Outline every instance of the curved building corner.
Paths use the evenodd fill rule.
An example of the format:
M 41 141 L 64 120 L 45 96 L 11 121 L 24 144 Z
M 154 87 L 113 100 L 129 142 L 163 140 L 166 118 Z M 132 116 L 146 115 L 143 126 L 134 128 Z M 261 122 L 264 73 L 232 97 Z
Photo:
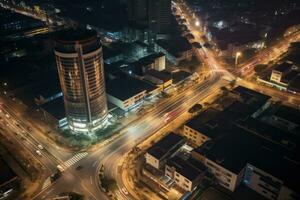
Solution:
M 69 30 L 64 32 L 56 38 L 55 47 L 55 54 L 59 77 L 62 90 L 64 97 L 64 102 L 68 124 L 69 128 L 74 132 L 83 133 L 93 132 L 103 127 L 106 123 L 108 114 L 105 87 L 103 59 L 102 47 L 96 32 L 87 30 Z

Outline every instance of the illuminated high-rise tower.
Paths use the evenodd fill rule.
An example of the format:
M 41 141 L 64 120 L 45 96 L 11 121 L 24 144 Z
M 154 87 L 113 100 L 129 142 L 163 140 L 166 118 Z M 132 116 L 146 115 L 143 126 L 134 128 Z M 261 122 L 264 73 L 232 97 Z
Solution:
M 92 132 L 103 127 L 107 119 L 108 114 L 105 88 L 102 47 L 100 41 L 95 31 L 85 30 L 80 29 L 78 30 L 69 30 L 64 32 L 57 37 L 55 47 L 55 53 L 60 82 L 63 93 L 68 125 L 73 132 L 83 133 L 84 132 Z

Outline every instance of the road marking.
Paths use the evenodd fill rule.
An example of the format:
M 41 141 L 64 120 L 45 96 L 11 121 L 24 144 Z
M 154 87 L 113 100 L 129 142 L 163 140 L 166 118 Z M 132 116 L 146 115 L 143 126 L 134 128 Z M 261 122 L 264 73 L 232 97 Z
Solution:
M 90 176 L 90 181 L 91 185 L 93 185 L 92 176 Z
M 50 177 L 48 177 L 45 181 L 42 187 L 42 189 L 44 189 L 48 187 L 51 183 Z
M 73 165 L 88 155 L 88 153 L 86 152 L 81 152 L 83 153 L 79 153 L 74 156 L 68 160 L 64 162 L 65 167 L 66 166 L 65 170 Z
M 95 161 L 92 166 L 95 167 L 96 167 L 96 165 L 98 161 Z

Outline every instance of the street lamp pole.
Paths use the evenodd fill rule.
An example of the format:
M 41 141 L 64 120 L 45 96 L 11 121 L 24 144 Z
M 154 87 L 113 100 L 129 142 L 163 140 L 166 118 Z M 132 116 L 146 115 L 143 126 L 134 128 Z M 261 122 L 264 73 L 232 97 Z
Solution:
M 243 54 L 240 52 L 236 52 L 235 61 L 235 67 L 237 67 L 238 63 L 238 58 Z

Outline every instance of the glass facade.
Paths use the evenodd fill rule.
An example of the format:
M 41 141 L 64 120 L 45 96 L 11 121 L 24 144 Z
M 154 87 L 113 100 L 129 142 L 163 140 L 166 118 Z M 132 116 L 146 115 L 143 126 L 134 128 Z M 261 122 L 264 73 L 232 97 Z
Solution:
M 97 34 L 85 31 L 83 34 L 76 33 L 76 36 L 70 36 L 71 39 L 65 38 L 65 36 L 56 40 L 55 54 L 61 86 L 64 96 L 64 100 L 68 124 L 71 130 L 75 132 L 92 132 L 103 127 L 107 119 L 107 113 L 108 115 L 105 88 L 102 47 Z

